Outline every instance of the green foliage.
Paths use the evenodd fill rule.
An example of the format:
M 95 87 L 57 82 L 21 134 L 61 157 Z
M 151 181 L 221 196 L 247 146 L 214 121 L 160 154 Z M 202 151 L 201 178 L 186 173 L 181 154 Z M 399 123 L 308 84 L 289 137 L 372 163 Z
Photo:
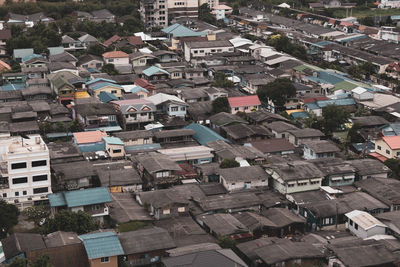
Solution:
M 69 132 L 80 132 L 84 130 L 84 126 L 77 120 L 74 120 L 70 122 L 67 127 Z
M 59 121 L 57 123 L 56 121 L 56 126 L 55 128 L 56 132 L 66 132 L 66 127 L 64 123 Z
M 383 163 L 392 171 L 391 176 L 395 178 L 399 177 L 400 173 L 400 161 L 397 159 L 388 159 Z
M 221 162 L 220 167 L 220 168 L 224 169 L 225 168 L 231 168 L 240 167 L 240 164 L 234 159 L 225 159 Z
M 11 231 L 14 225 L 15 226 L 18 222 L 18 218 L 19 212 L 18 208 L 14 205 L 13 204 L 9 204 L 3 200 L 0 200 L 0 215 L 1 213 L 0 220 L 0 239 L 5 238 Z
M 214 17 L 211 13 L 210 14 L 211 10 L 206 2 L 205 4 L 201 5 L 199 8 L 198 14 L 198 18 L 203 21 L 214 25 L 216 24 L 216 20 L 215 15 Z
M 257 90 L 257 94 L 261 101 L 262 102 L 267 103 L 269 99 L 274 103 L 278 110 L 283 107 L 287 100 L 292 97 L 296 96 L 296 89 L 291 81 L 287 78 L 279 78 L 263 86 Z
M 375 22 L 373 17 L 369 16 L 365 17 L 364 17 L 360 19 L 360 24 L 367 26 L 375 26 Z
M 212 113 L 215 114 L 222 112 L 228 112 L 229 114 L 230 110 L 229 103 L 227 98 L 225 97 L 217 97 L 212 103 Z
M 268 45 L 275 47 L 278 51 L 281 51 L 289 54 L 295 57 L 300 59 L 307 60 L 307 53 L 306 48 L 300 45 L 294 44 L 285 36 L 279 34 L 275 34 L 270 37 L 268 41 Z
M 236 241 L 230 237 L 228 236 L 219 236 L 217 239 L 217 244 L 222 248 L 227 248 L 231 249 L 235 247 L 236 243 Z
M 43 206 L 33 206 L 25 209 L 23 212 L 28 218 L 30 220 L 34 221 L 37 226 L 41 220 L 48 217 L 50 213 L 48 209 Z
M 131 54 L 133 52 L 131 48 L 128 46 L 123 46 L 125 47 L 121 47 L 120 50 L 128 54 Z
M 103 65 L 103 66 L 101 70 L 104 73 L 106 73 L 110 75 L 115 75 L 119 74 L 119 73 L 115 68 L 114 64 L 107 64 Z
M 50 257 L 46 254 L 39 257 L 33 262 L 30 265 L 29 263 L 29 267 L 54 267 L 50 262 Z
M 354 77 L 355 78 L 362 79 L 364 75 L 366 79 L 369 79 L 369 76 L 376 73 L 376 70 L 374 66 L 371 62 L 366 62 L 360 65 L 353 65 L 348 69 L 348 73 Z
M 216 87 L 227 88 L 232 88 L 234 87 L 234 83 L 231 81 L 227 79 L 226 75 L 222 72 L 217 72 L 215 76 L 214 82 L 213 80 L 211 84 L 211 85 Z
M 239 15 L 240 11 L 239 13 L 239 6 L 236 2 L 233 6 L 232 15 Z
M 104 47 L 103 46 L 99 44 L 94 44 L 96 45 L 92 45 L 87 49 L 87 53 L 89 54 L 98 55 L 96 56 L 101 56 L 105 51 Z
M 328 105 L 322 109 L 322 114 L 323 118 L 322 123 L 322 127 L 325 134 L 330 134 L 334 131 L 340 129 L 344 123 L 348 121 L 350 117 L 350 113 L 345 110 L 341 107 L 334 105 Z
M 126 232 L 133 231 L 137 230 L 146 226 L 147 224 L 146 222 L 138 221 L 132 221 L 130 222 L 118 225 L 118 227 L 117 227 L 119 232 Z
M 25 258 L 17 257 L 11 262 L 11 263 L 6 265 L 6 267 L 27 267 L 27 263 L 28 263 L 26 259 Z
M 80 234 L 84 234 L 98 229 L 98 224 L 94 221 L 93 217 L 83 211 L 73 212 L 66 210 L 61 210 L 55 214 L 54 218 L 47 219 L 42 229 L 45 234 L 51 233 L 56 231 L 60 231 L 75 232 L 80 235 Z

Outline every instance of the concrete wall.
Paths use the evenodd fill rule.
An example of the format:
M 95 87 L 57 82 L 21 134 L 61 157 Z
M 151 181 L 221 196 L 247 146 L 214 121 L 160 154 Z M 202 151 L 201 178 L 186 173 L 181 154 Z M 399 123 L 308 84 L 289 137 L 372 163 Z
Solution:
M 375 149 L 376 153 L 380 154 L 388 158 L 391 158 L 400 157 L 400 149 L 396 150 L 393 150 L 389 147 L 387 143 L 382 140 L 384 139 L 377 139 L 375 142 Z
M 376 235 L 381 235 L 385 234 L 385 227 L 379 226 L 375 226 L 367 230 L 364 229 L 358 225 L 358 229 L 355 228 L 356 223 L 353 221 L 352 225 L 350 225 L 350 219 L 348 219 L 348 221 L 346 224 L 346 228 L 347 228 L 355 235 L 363 239 Z

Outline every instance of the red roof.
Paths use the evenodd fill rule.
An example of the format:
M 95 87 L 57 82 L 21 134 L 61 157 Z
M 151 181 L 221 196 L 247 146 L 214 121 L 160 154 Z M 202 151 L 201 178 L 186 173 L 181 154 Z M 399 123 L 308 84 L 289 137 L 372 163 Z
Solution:
M 77 132 L 73 134 L 77 144 L 82 144 L 99 142 L 102 141 L 102 137 L 108 135 L 104 132 L 100 131 L 88 131 L 86 132 Z
M 128 58 L 129 56 L 128 54 L 122 51 L 110 51 L 112 52 L 107 52 L 102 55 L 105 58 Z
M 329 23 L 332 24 L 333 24 L 337 21 L 334 19 L 329 19 Z
M 254 106 L 262 105 L 257 95 L 251 95 L 249 96 L 231 97 L 228 98 L 228 101 L 231 108 L 234 107 Z
M 373 152 L 375 153 L 369 153 L 368 155 L 372 157 L 377 159 L 382 162 L 384 162 L 388 159 L 386 157 L 380 154 Z
M 111 45 L 115 42 L 121 39 L 121 37 L 117 35 L 114 35 L 103 43 L 105 47 L 106 46 L 107 47 Z
M 348 26 L 346 27 L 350 26 L 353 26 L 353 24 L 349 22 L 343 21 L 341 21 L 340 25 L 343 26 Z
M 134 82 L 135 85 L 139 86 L 148 90 L 150 90 L 150 91 L 155 89 L 155 86 L 146 80 L 141 78 L 137 79 Z
M 329 98 L 325 96 L 320 96 L 322 97 L 317 97 L 305 98 L 303 99 L 303 103 L 314 103 L 318 101 L 324 100 L 328 100 Z
M 400 136 L 385 136 L 382 138 L 384 142 L 388 144 L 388 146 L 392 149 L 400 149 Z
M 127 38 L 127 39 L 130 45 L 134 46 L 138 46 L 143 44 L 142 38 L 139 36 L 130 36 L 128 37 Z

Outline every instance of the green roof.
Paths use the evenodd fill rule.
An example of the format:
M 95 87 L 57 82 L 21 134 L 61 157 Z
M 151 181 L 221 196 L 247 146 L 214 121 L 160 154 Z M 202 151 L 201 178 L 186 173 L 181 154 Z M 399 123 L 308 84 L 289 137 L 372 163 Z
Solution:
M 204 32 L 196 32 L 180 24 L 178 24 L 176 23 L 161 30 L 165 33 L 173 36 L 174 37 L 189 37 L 200 36 L 204 36 L 207 34 Z
M 297 66 L 292 69 L 302 72 L 306 69 L 310 69 L 316 71 L 320 71 L 324 70 L 320 68 L 312 65 L 304 64 L 303 65 Z
M 110 202 L 112 201 L 110 193 L 106 187 L 96 187 L 98 188 L 93 188 L 81 190 L 67 191 L 51 194 L 48 196 L 50 203 L 52 207 L 66 206 L 70 208 L 75 207 L 91 205 L 103 203 Z
M 348 81 L 345 81 L 335 84 L 333 88 L 331 89 L 334 91 L 342 89 L 346 91 L 350 91 L 355 88 L 359 86 L 358 85 L 354 83 Z
M 118 145 L 122 145 L 122 146 L 124 145 L 123 141 L 119 138 L 115 137 L 103 137 L 103 139 L 107 144 Z
M 89 259 L 95 259 L 99 258 L 106 257 L 121 255 L 125 254 L 122 247 L 120 242 L 117 236 L 114 232 L 98 232 L 100 233 L 87 234 L 79 236 L 79 237 L 83 242 L 86 251 Z
M 161 73 L 169 75 L 169 71 L 168 73 L 167 71 L 162 69 L 155 66 L 152 66 L 142 71 L 142 73 L 146 75 L 148 77 L 149 77 L 158 73 L 161 72 Z
M 218 140 L 221 140 L 229 143 L 229 141 L 218 134 L 209 128 L 205 126 L 195 123 L 190 123 L 192 124 L 186 126 L 185 128 L 187 129 L 191 129 L 195 131 L 195 134 L 193 135 L 193 139 L 195 139 L 199 144 L 204 145 L 210 142 Z

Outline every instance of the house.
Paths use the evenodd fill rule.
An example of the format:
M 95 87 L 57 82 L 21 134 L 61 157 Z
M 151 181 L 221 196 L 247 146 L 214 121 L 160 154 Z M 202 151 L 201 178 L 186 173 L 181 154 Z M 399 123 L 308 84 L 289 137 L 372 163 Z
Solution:
M 232 8 L 232 7 L 225 5 L 222 4 L 214 6 L 212 8 L 211 14 L 215 15 L 216 19 L 219 20 L 224 20 L 226 16 L 231 14 L 233 9 Z
M 384 136 L 382 137 L 378 137 L 375 141 L 375 150 L 377 154 L 384 157 L 385 160 L 389 158 L 396 158 L 400 157 L 400 136 Z M 379 159 L 379 156 L 375 157 Z
M 121 139 L 124 143 L 126 147 L 138 145 L 151 144 L 153 143 L 153 132 L 149 130 L 137 130 L 133 131 L 126 131 L 114 133 L 113 135 Z
M 149 154 L 141 155 L 136 157 L 137 162 L 138 170 L 141 176 L 144 180 L 147 187 L 154 187 L 158 188 L 169 185 L 178 183 L 179 179 L 177 172 L 182 170 L 181 169 L 178 164 L 171 160 L 167 156 L 160 154 L 151 153 Z
M 138 266 L 154 264 L 159 262 L 162 258 L 166 256 L 166 250 L 171 249 L 176 247 L 175 243 L 169 234 L 167 230 L 159 227 L 146 227 L 148 228 L 140 229 L 135 231 L 125 232 L 119 234 L 119 239 L 125 253 L 126 258 L 125 262 L 131 266 Z
M 100 10 L 96 10 L 91 12 L 92 17 L 89 19 L 91 20 L 98 23 L 102 22 L 115 23 L 115 15 L 114 15 L 109 11 L 106 9 L 102 9 Z
M 120 139 L 116 137 L 104 137 L 103 135 L 103 140 L 105 144 L 105 149 L 111 159 L 117 158 L 121 158 L 125 156 L 125 153 L 124 144 L 121 139 Z
M 322 172 L 312 163 L 305 161 L 292 161 L 285 163 L 278 163 L 265 165 L 266 171 L 272 178 L 270 184 L 274 189 L 283 194 L 308 191 L 313 190 L 318 190 L 322 182 L 324 176 Z
M 19 257 L 23 257 L 27 259 L 32 259 L 31 253 L 36 250 L 42 250 L 46 249 L 46 245 L 43 240 L 42 236 L 40 234 L 30 233 L 15 233 L 1 240 L 2 245 L 3 259 L 5 264 L 12 262 L 15 258 Z
M 350 163 L 346 162 L 339 158 L 322 158 L 311 161 L 322 171 L 324 175 L 324 179 L 321 186 L 333 186 L 331 187 L 340 186 L 353 185 L 356 175 L 356 170 Z
M 309 128 L 305 128 L 301 129 L 298 129 L 288 130 L 288 141 L 297 147 L 302 145 L 306 142 L 310 141 L 321 140 L 321 139 L 324 135 L 320 130 Z
M 74 66 L 76 66 L 76 64 L 78 61 L 78 59 L 70 53 L 65 51 L 61 53 L 52 55 L 49 56 L 49 61 L 52 63 L 58 62 L 69 63 L 73 65 Z M 51 69 L 50 67 L 49 65 L 49 69 Z
M 123 129 L 131 130 L 143 128 L 143 126 L 154 121 L 154 116 L 156 111 L 156 107 L 151 101 L 141 98 L 139 99 L 132 99 L 128 100 L 112 101 L 111 103 L 121 112 L 122 116 Z
M 27 88 L 26 88 L 21 91 L 22 95 L 25 100 L 35 100 L 33 101 L 42 100 L 48 100 L 52 99 L 53 93 L 53 92 L 49 86 L 32 86 Z
M 159 93 L 146 98 L 145 99 L 150 101 L 155 105 L 157 109 L 157 113 L 161 113 L 166 114 L 169 116 L 185 117 L 187 112 L 187 108 L 189 105 L 179 98 L 175 96 L 167 94 L 161 93 Z
M 74 190 L 78 190 L 83 188 L 87 188 L 93 185 L 93 181 L 96 179 L 96 175 L 94 171 L 91 163 L 86 161 L 75 161 L 73 162 L 55 163 L 51 165 L 52 173 L 52 177 L 55 182 L 52 187 L 55 191 Z
M 308 141 L 303 143 L 304 155 L 302 156 L 306 159 L 330 158 L 335 158 L 337 152 L 340 152 L 340 150 L 333 142 L 326 140 L 317 140 L 315 141 Z
M 294 130 L 298 129 L 297 127 L 284 121 L 273 121 L 273 122 L 266 124 L 265 127 L 271 131 L 274 135 L 275 138 L 288 138 L 288 130 Z
M 205 244 L 198 244 L 202 247 L 194 250 L 195 251 L 185 253 L 181 255 L 174 256 L 170 255 L 170 257 L 162 258 L 161 263 L 166 267 L 176 267 L 181 266 L 188 263 L 194 267 L 199 267 L 204 266 L 205 261 L 211 264 L 216 266 L 237 267 L 246 267 L 247 265 L 230 249 L 208 249 L 206 248 L 203 250 Z
M 104 222 L 104 217 L 109 215 L 109 208 L 107 204 L 112 201 L 108 188 L 104 187 L 95 187 L 97 188 L 92 188 L 80 190 L 66 191 L 55 193 L 49 195 L 49 200 L 52 214 L 54 214 L 60 210 L 67 209 L 74 212 L 83 211 L 93 217 L 100 222 Z
M 163 130 L 154 132 L 154 138 L 156 142 L 160 143 L 163 147 L 184 145 L 191 144 L 195 144 L 195 142 L 192 137 L 195 133 L 196 132 L 190 129 L 176 129 L 174 130 Z
M 99 41 L 93 36 L 89 34 L 85 34 L 78 38 L 78 39 L 81 43 L 81 44 L 87 48 L 89 48 L 89 47 L 99 43 Z
M 170 73 L 167 71 L 162 69 L 155 66 L 152 66 L 142 71 L 143 78 L 147 80 L 148 81 L 161 81 L 166 80 L 170 77 Z
M 12 37 L 11 34 L 11 29 L 4 29 L 0 30 L 0 56 L 2 56 L 6 55 L 7 52 L 5 48 L 6 48 L 6 42 Z
M 398 239 L 399 237 L 400 232 L 399 229 L 399 218 L 400 212 L 398 211 L 393 211 L 391 212 L 387 212 L 374 215 L 377 219 L 387 226 L 387 234 L 388 234 L 392 235 Z
M 366 212 L 358 210 L 354 210 L 345 214 L 347 219 L 346 228 L 352 233 L 358 237 L 363 239 L 377 235 L 385 235 L 387 226 L 370 214 Z
M 228 93 L 225 88 L 211 87 L 213 86 L 205 88 L 205 92 L 207 93 L 210 100 L 215 100 L 216 98 L 223 97 L 228 97 Z
M 203 62 L 206 56 L 212 56 L 227 52 L 234 52 L 234 47 L 229 41 L 225 40 L 219 41 L 211 41 L 189 42 L 184 42 L 184 56 L 186 61 L 196 64 Z
M 236 124 L 234 125 L 226 126 L 222 127 L 221 131 L 223 136 L 227 136 L 225 137 L 232 142 L 236 143 L 241 144 L 254 141 L 263 140 L 269 138 L 273 136 L 271 132 L 263 126 L 259 125 Z
M 210 123 L 210 127 L 214 130 L 219 133 L 221 133 L 221 127 L 228 126 L 236 124 L 248 124 L 248 122 L 242 118 L 236 115 L 224 112 L 221 112 L 216 114 L 209 117 Z
M 78 75 L 79 73 L 78 69 L 72 63 L 66 62 L 50 62 L 48 65 L 48 70 L 52 73 L 65 72 L 69 72 L 73 74 Z
M 355 100 L 360 101 L 364 101 L 371 100 L 374 98 L 373 93 L 364 88 L 361 87 L 357 87 L 352 90 L 351 91 L 352 96 Z
M 78 147 L 81 152 L 83 152 L 104 151 L 105 147 L 104 142 L 102 138 L 103 137 L 108 135 L 104 132 L 100 131 L 95 131 L 79 132 L 73 133 L 73 138 L 74 142 Z
M 193 138 L 194 139 L 201 145 L 205 145 L 210 142 L 218 140 L 221 140 L 225 142 L 230 142 L 209 128 L 203 125 L 195 123 L 192 123 L 184 127 L 187 129 L 190 129 L 195 131 L 195 135 L 194 133 Z
M 251 166 L 247 167 L 241 167 L 221 169 L 219 171 L 220 178 L 220 182 L 229 192 L 237 190 L 258 188 L 261 187 L 267 187 L 269 178 L 266 172 L 259 166 Z
M 87 103 L 85 104 L 79 104 L 72 106 L 73 119 L 77 119 L 86 129 L 91 131 L 98 130 L 107 132 L 111 132 L 118 131 L 122 130 L 118 123 L 118 119 L 119 111 L 112 104 L 108 103 Z
M 83 44 L 78 40 L 76 40 L 71 37 L 67 35 L 63 35 L 65 36 L 62 36 L 62 40 L 61 43 L 64 48 L 65 51 L 75 51 L 79 50 L 86 49 L 86 46 Z
M 199 146 L 189 146 L 163 149 L 159 149 L 158 152 L 164 155 L 168 156 L 168 158 L 178 163 L 200 164 L 203 164 L 212 162 L 214 157 L 212 153 L 214 149 L 207 147 L 203 146 Z
M 118 267 L 118 257 L 124 255 L 124 251 L 119 240 L 117 235 L 113 232 L 109 231 L 93 233 L 78 236 L 82 241 L 86 251 L 88 260 L 89 267 L 96 267 L 100 266 L 109 267 Z
M 357 159 L 353 160 L 346 161 L 346 164 L 347 163 L 354 167 L 356 171 L 356 180 L 363 180 L 371 178 L 387 178 L 388 176 L 389 168 L 381 162 L 377 160 L 373 159 Z
M 80 67 L 87 69 L 96 69 L 100 70 L 104 63 L 102 57 L 95 55 L 87 54 L 80 57 L 77 63 L 77 66 Z
M 288 119 L 278 114 L 272 113 L 268 111 L 263 109 L 259 109 L 259 110 L 249 113 L 247 115 L 249 122 L 253 124 L 258 124 L 258 125 L 262 124 L 263 125 L 267 125 L 270 123 L 277 121 L 281 121 L 288 122 Z M 273 129 L 269 129 L 272 131 L 273 131 Z
M 134 52 L 136 53 L 129 54 L 130 61 L 132 65 L 132 67 L 140 67 L 148 65 L 157 57 L 152 54 L 139 52 Z
M 172 51 L 164 50 L 158 50 L 154 52 L 153 53 L 153 57 L 154 55 L 157 59 L 158 57 L 159 62 L 164 63 L 170 62 L 174 62 L 178 61 L 178 58 L 176 53 Z
M 281 238 L 292 235 L 298 233 L 304 233 L 306 220 L 305 219 L 286 208 L 276 207 L 272 207 L 261 211 L 261 215 L 266 218 L 274 224 L 273 231 L 273 236 L 277 236 Z
M 251 146 L 255 148 L 265 154 L 280 155 L 292 154 L 295 152 L 295 148 L 287 139 L 281 138 L 270 138 L 272 139 L 267 139 L 256 141 L 254 141 L 250 142 Z
M 115 83 L 105 82 L 98 82 L 100 83 L 92 84 L 90 87 L 90 91 L 91 89 L 94 93 L 94 96 L 99 97 L 99 94 L 103 92 L 108 92 L 106 93 L 112 94 L 119 99 L 123 98 L 122 97 L 123 88 L 122 86 Z
M 103 54 L 102 53 L 103 60 L 105 63 L 106 64 L 113 64 L 116 66 L 124 66 L 129 65 L 129 55 L 122 51 L 110 51 L 112 52 L 107 52 Z
M 232 114 L 236 114 L 238 112 L 244 112 L 248 113 L 253 111 L 257 111 L 260 107 L 261 103 L 257 95 L 250 95 L 250 96 L 230 97 L 228 97 L 228 100 L 231 111 Z
M 0 73 L 3 73 L 8 71 L 11 70 L 11 66 L 4 62 L 5 61 L 0 60 Z M 1 45 L 0 47 L 0 56 L 1 54 Z
M 146 89 L 140 86 L 136 85 L 122 85 L 124 92 L 125 92 L 124 97 L 127 98 L 145 98 L 149 96 L 150 92 Z

